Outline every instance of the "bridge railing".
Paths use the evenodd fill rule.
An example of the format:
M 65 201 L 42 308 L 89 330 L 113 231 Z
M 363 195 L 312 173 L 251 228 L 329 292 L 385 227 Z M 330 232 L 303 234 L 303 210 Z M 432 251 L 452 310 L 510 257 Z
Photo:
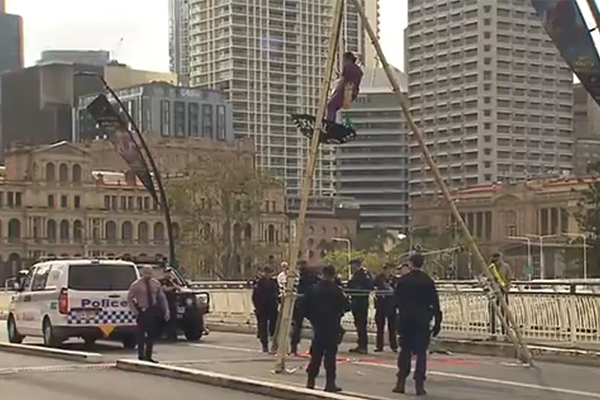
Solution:
M 531 341 L 558 342 L 574 346 L 580 344 L 600 344 L 600 287 L 600 283 L 579 281 L 528 282 L 515 282 L 509 296 L 509 305 L 525 338 Z M 468 339 L 485 339 L 492 335 L 500 335 L 500 324 L 496 323 L 497 331 L 493 333 L 490 328 L 491 315 L 490 310 L 490 296 L 477 282 L 463 281 L 438 281 L 438 288 L 442 310 L 444 314 L 443 332 Z M 245 282 L 195 282 L 193 286 L 211 292 L 211 319 L 230 323 L 255 324 L 250 285 Z M 375 331 L 373 300 L 369 312 L 369 329 Z M 349 312 L 342 320 L 346 328 L 353 329 L 353 319 Z

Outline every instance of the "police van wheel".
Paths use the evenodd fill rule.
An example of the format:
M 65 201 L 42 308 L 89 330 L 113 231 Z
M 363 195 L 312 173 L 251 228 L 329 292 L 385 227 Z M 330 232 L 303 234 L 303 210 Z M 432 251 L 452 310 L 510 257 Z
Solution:
M 190 341 L 196 341 L 200 340 L 203 334 L 204 329 L 203 328 L 203 324 L 200 322 L 189 322 L 188 324 L 184 325 L 184 334 L 187 340 Z
M 58 347 L 62 341 L 56 337 L 51 323 L 49 319 L 47 317 L 45 320 L 44 318 L 43 329 L 43 341 L 45 346 L 50 347 Z
M 10 315 L 7 322 L 8 338 L 10 343 L 17 344 L 21 344 L 22 342 L 25 337 L 19 334 L 17 328 L 16 324 L 12 315 Z
M 135 336 L 131 335 L 132 336 L 126 336 L 126 337 L 122 339 L 122 341 L 124 348 L 129 349 L 135 349 L 137 344 Z

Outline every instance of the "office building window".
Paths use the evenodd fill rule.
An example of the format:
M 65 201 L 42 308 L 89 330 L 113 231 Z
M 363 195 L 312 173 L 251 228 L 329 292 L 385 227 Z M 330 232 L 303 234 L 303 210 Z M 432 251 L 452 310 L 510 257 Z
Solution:
M 213 138 L 213 106 L 209 104 L 205 104 L 202 106 L 203 112 L 203 117 L 202 119 L 203 123 L 203 127 L 202 136 L 204 137 Z
M 147 132 L 150 130 L 151 124 L 151 103 L 150 98 L 146 96 L 142 98 L 141 113 L 141 128 L 142 132 Z
M 171 136 L 171 121 L 170 108 L 170 104 L 169 100 L 162 100 L 160 108 L 161 110 L 161 115 L 160 119 L 161 127 L 161 135 L 166 137 Z
M 189 108 L 188 113 L 189 136 L 194 137 L 199 137 L 199 121 L 200 117 L 199 104 L 197 103 L 189 103 L 188 108 Z
M 217 112 L 217 139 L 220 140 L 224 141 L 226 138 L 226 117 L 225 106 L 216 106 Z
M 174 101 L 174 115 L 175 137 L 186 137 L 185 130 L 186 126 L 185 115 L 185 103 L 180 101 Z

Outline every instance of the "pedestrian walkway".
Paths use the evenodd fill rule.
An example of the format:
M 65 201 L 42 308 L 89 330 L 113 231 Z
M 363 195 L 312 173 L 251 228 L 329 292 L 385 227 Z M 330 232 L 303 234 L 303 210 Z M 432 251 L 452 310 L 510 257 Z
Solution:
M 540 396 L 551 394 L 562 400 L 591 399 L 600 399 L 597 383 L 599 378 L 598 370 L 593 368 L 540 363 L 534 368 L 528 368 L 518 365 L 515 360 L 473 356 L 432 354 L 430 358 L 427 388 L 431 399 L 455 400 L 489 400 L 508 397 L 514 400 L 539 400 Z M 202 350 L 211 355 L 211 363 L 200 362 L 176 363 L 181 366 L 266 381 L 304 386 L 306 378 L 305 368 L 308 361 L 308 354 L 288 359 L 286 366 L 289 373 L 276 375 L 273 371 L 275 361 L 273 357 L 261 353 L 255 336 L 235 334 L 213 333 L 201 343 L 188 345 L 195 348 L 196 359 Z M 338 358 L 338 383 L 346 392 L 360 397 L 380 400 L 405 398 L 391 392 L 395 381 L 395 354 L 390 351 L 357 357 L 346 352 L 349 346 L 344 344 Z M 407 395 L 414 394 L 412 380 L 407 383 Z M 317 385 L 324 386 L 324 370 Z M 213 358 L 216 352 L 222 356 L 221 360 Z M 302 348 L 306 349 L 309 343 L 303 340 Z M 231 354 L 238 354 L 236 359 Z

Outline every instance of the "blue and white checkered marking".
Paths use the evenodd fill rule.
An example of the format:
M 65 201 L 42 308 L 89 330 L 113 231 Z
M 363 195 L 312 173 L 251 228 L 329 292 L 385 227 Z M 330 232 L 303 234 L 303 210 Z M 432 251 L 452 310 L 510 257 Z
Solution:
M 103 310 L 101 311 L 87 311 L 86 314 L 93 314 L 93 318 L 87 317 L 83 317 L 83 312 L 74 311 L 70 311 L 67 317 L 67 323 L 75 325 L 84 325 L 107 324 L 136 324 L 136 319 L 135 314 L 129 310 Z

